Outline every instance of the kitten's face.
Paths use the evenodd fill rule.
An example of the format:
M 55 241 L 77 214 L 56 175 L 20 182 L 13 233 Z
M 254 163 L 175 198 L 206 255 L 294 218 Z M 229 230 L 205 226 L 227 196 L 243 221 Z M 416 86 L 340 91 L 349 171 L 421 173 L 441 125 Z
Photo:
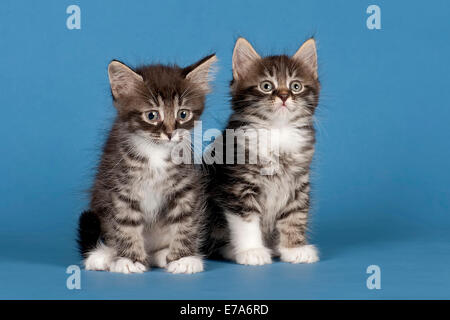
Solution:
M 266 119 L 295 121 L 303 116 L 312 115 L 317 104 L 320 87 L 317 75 L 317 60 L 314 40 L 310 39 L 301 47 L 292 58 L 285 55 L 264 57 L 262 59 L 245 39 L 240 38 L 236 44 L 233 56 L 233 79 L 231 87 L 234 111 L 244 116 L 258 116 L 262 119 Z
M 119 119 L 130 132 L 141 136 L 157 143 L 179 142 L 182 138 L 189 134 L 188 130 L 194 128 L 194 121 L 199 120 L 204 108 L 205 95 L 209 92 L 208 77 L 211 65 L 216 61 L 215 55 L 211 55 L 184 69 L 174 66 L 151 65 L 139 68 L 134 71 L 118 61 L 111 62 L 108 69 L 112 92 Z

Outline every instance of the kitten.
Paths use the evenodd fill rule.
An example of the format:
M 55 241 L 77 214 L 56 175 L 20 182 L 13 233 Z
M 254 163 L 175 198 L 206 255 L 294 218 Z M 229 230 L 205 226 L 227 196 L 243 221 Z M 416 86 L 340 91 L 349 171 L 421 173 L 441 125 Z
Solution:
M 285 55 L 260 57 L 246 39 L 240 38 L 235 45 L 232 64 L 233 70 L 233 79 L 231 83 L 231 98 L 233 112 L 226 127 L 226 132 L 223 136 L 221 151 L 226 159 L 233 151 L 232 158 L 235 164 L 214 164 L 210 170 L 209 197 L 210 240 L 209 245 L 205 250 L 217 253 L 240 264 L 257 265 L 271 263 L 272 256 L 279 256 L 282 261 L 294 263 L 310 263 L 318 261 L 318 253 L 314 246 L 307 243 L 307 224 L 310 202 L 310 166 L 314 151 L 315 135 L 313 124 L 313 116 L 318 103 L 320 86 L 318 78 L 316 48 L 314 39 L 308 39 L 291 58 Z M 257 130 L 277 133 L 273 141 L 278 140 L 272 145 L 257 143 L 249 132 L 261 132 Z M 256 145 L 258 160 L 255 164 L 236 164 L 240 146 L 245 156 L 249 156 Z M 241 140 L 229 135 L 230 129 L 243 130 L 248 139 Z M 216 156 L 218 148 L 216 144 L 215 151 Z
M 135 70 L 118 61 L 113 61 L 109 64 L 108 71 L 114 105 L 117 110 L 117 115 L 106 143 L 91 194 L 90 209 L 81 215 L 79 223 L 79 245 L 86 270 L 103 270 L 126 273 L 138 273 L 146 271 L 150 265 L 164 268 L 173 273 L 195 273 L 203 270 L 203 264 L 199 249 L 203 239 L 205 198 L 204 191 L 204 174 L 191 164 L 177 164 L 171 161 L 172 150 L 181 144 L 190 144 L 190 131 L 204 110 L 205 96 L 209 91 L 208 84 L 211 66 L 216 60 L 216 55 L 211 55 L 188 67 L 156 65 L 143 66 Z

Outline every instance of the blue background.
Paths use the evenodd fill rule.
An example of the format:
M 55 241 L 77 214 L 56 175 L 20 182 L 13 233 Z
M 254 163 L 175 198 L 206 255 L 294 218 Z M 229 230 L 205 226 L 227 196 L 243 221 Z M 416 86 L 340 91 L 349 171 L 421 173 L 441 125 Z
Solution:
M 2 1 L 0 12 L 0 101 L 1 109 L 0 210 L 0 298 L 56 298 L 69 299 L 90 298 L 177 299 L 215 298 L 258 299 L 450 298 L 450 199 L 450 99 L 449 80 L 450 62 L 450 3 L 444 0 L 422 1 L 164 1 L 9 1 Z M 278 262 L 263 267 L 247 267 L 225 262 L 207 262 L 206 272 L 194 275 L 173 275 L 157 269 L 141 275 L 128 275 L 81 271 L 81 290 L 66 289 L 66 266 L 80 263 L 74 244 L 75 227 L 78 215 L 87 205 L 87 194 L 101 146 L 114 115 L 111 103 L 106 68 L 110 59 L 119 59 L 132 65 L 153 62 L 176 62 L 185 66 L 215 50 L 220 60 L 214 93 L 209 97 L 203 128 L 222 127 L 228 115 L 228 83 L 231 77 L 231 51 L 238 36 L 246 36 L 260 53 L 294 53 L 304 40 L 314 34 L 318 42 L 319 66 L 323 90 L 316 122 L 318 138 L 313 177 L 312 242 L 318 244 L 323 259 L 315 265 L 292 265 Z M 382 30 L 368 30 L 366 8 L 371 4 L 380 5 L 382 15 Z M 71 3 L 81 6 L 81 30 L 68 30 L 66 9 Z M 381 267 L 381 290 L 368 290 L 366 268 L 373 264 Z

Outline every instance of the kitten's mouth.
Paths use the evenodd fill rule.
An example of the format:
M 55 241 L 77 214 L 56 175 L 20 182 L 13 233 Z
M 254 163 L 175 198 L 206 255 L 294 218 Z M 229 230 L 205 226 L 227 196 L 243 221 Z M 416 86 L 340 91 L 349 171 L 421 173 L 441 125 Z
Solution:
M 178 137 L 167 139 L 169 138 L 155 137 L 151 137 L 150 139 L 159 144 L 174 145 L 185 142 L 184 141 L 184 137 Z
M 289 105 L 285 102 L 281 103 L 277 103 L 276 106 L 278 110 L 287 111 L 289 110 Z
M 181 139 L 177 138 L 176 139 L 172 139 L 157 137 L 153 137 L 150 139 L 155 140 L 156 140 L 160 142 L 161 143 L 177 143 L 181 141 Z
M 277 97 L 275 100 L 275 106 L 282 110 L 284 110 L 289 109 L 289 99 L 288 99 Z

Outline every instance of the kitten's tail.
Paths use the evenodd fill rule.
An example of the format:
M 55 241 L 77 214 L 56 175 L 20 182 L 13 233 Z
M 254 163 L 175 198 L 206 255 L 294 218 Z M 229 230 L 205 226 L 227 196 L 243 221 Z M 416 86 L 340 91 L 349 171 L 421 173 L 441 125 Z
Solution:
M 85 258 L 89 251 L 95 248 L 100 238 L 101 232 L 101 228 L 100 221 L 97 215 L 92 211 L 88 210 L 83 212 L 79 218 L 78 233 L 78 237 L 77 241 L 80 254 Z

